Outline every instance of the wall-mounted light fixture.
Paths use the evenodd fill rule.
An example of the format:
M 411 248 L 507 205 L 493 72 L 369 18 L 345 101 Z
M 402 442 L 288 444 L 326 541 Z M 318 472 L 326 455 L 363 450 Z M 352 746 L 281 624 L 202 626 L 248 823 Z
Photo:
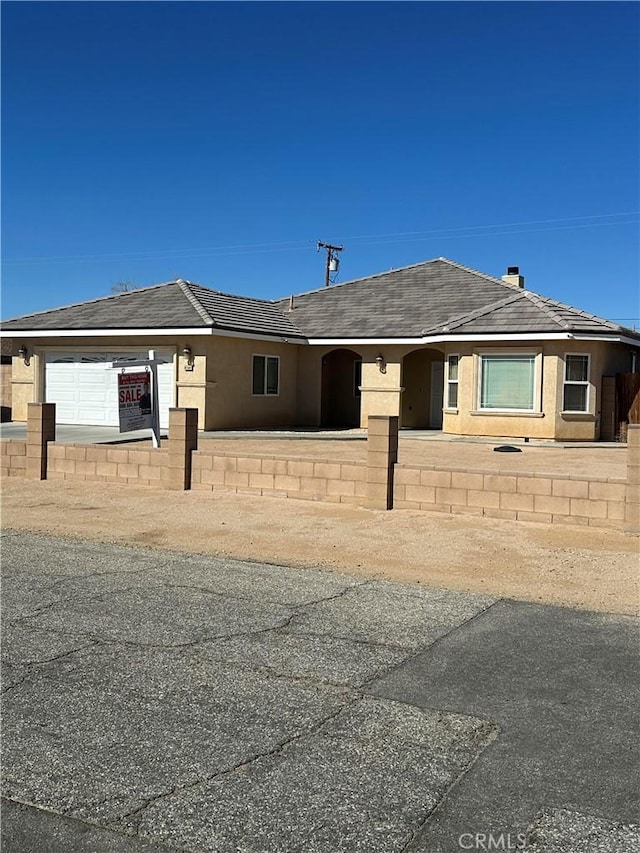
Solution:
M 18 354 L 24 361 L 25 365 L 29 365 L 29 353 L 26 345 L 22 344 L 18 350 Z
M 185 345 L 182 350 L 182 354 L 186 361 L 185 366 L 185 371 L 193 371 L 194 367 L 194 361 L 191 348 L 187 345 Z
M 381 373 L 386 373 L 386 363 L 384 358 L 382 354 L 379 354 L 375 359 L 376 364 L 378 368 Z

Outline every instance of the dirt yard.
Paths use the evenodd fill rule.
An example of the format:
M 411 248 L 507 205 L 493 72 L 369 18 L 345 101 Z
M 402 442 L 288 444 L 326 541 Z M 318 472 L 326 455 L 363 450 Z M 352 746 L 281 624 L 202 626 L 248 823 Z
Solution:
M 400 510 L 385 512 L 324 503 L 223 493 L 169 492 L 151 488 L 87 482 L 33 481 L 10 477 L 2 485 L 2 526 L 7 529 L 26 530 L 135 546 L 169 549 L 304 567 L 314 566 L 409 583 L 488 593 L 507 597 L 624 614 L 637 614 L 640 609 L 639 538 L 608 530 L 543 525 Z
M 406 465 L 456 467 L 520 473 L 527 472 L 558 474 L 584 474 L 598 478 L 626 478 L 627 450 L 626 445 L 574 446 L 515 443 L 521 452 L 509 453 L 495 452 L 494 447 L 509 443 L 509 439 L 499 440 L 443 440 L 410 438 L 400 433 L 398 463 Z M 354 430 L 347 439 L 299 437 L 292 439 L 288 433 L 279 438 L 267 437 L 257 433 L 255 437 L 200 438 L 199 449 L 212 453 L 249 454 L 321 459 L 333 461 L 354 461 L 365 462 L 367 447 L 365 434 Z M 151 441 L 128 442 L 128 446 L 151 447 Z

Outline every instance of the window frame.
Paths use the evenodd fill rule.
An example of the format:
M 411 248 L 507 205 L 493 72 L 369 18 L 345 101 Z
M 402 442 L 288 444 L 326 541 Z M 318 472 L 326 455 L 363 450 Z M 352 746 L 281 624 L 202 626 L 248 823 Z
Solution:
M 590 414 L 591 394 L 591 354 L 586 352 L 566 352 L 563 357 L 562 407 L 560 413 L 570 415 Z M 565 409 L 565 393 L 567 386 L 577 386 L 586 387 L 585 404 L 585 409 Z M 586 380 L 571 380 L 567 379 L 568 359 L 574 357 L 586 358 Z
M 460 353 L 452 353 L 447 356 L 446 363 L 446 383 L 447 387 L 446 400 L 446 409 L 458 410 L 459 406 L 460 369 Z M 451 379 L 451 359 L 456 359 L 457 371 L 457 379 Z M 455 404 L 452 404 L 451 399 L 451 389 L 452 385 L 456 385 L 456 400 Z
M 488 349 L 476 352 L 477 364 L 476 401 L 476 413 L 486 415 L 498 414 L 529 416 L 541 413 L 541 389 L 542 351 L 523 347 L 522 349 Z M 532 384 L 532 407 L 528 409 L 508 407 L 482 407 L 482 391 L 483 375 L 485 359 L 498 356 L 517 358 L 527 358 L 533 360 Z
M 278 397 L 280 390 L 280 356 L 261 353 L 253 353 L 252 358 L 251 387 L 251 395 L 254 397 Z M 254 386 L 254 376 L 256 359 L 262 359 L 264 364 L 263 385 L 263 390 L 260 392 L 256 392 Z M 269 360 L 275 361 L 277 366 L 276 379 L 276 391 L 272 392 L 268 391 L 268 364 Z

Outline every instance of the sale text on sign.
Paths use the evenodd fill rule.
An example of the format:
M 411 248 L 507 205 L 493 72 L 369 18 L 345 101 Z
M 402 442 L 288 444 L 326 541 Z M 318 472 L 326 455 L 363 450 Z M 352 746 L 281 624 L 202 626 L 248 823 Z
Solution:
M 150 388 L 151 374 L 147 372 L 139 372 L 137 373 L 119 373 L 118 378 L 118 400 L 120 432 L 124 432 L 152 427 L 152 408 Z

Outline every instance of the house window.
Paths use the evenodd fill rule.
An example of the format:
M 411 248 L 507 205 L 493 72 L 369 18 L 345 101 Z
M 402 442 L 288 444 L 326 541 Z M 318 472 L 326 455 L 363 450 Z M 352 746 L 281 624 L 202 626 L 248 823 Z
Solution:
M 447 362 L 447 400 L 446 404 L 447 408 L 458 409 L 458 393 L 459 371 L 459 355 L 449 355 Z
M 535 354 L 491 354 L 480 356 L 480 410 L 534 411 L 535 387 Z
M 353 393 L 354 397 L 359 398 L 361 397 L 361 392 L 360 387 L 362 383 L 362 360 L 356 359 L 353 363 Z
M 253 395 L 277 395 L 279 392 L 279 357 L 259 355 L 253 355 Z
M 589 354 L 566 354 L 565 359 L 565 370 L 563 392 L 563 412 L 578 412 L 585 413 L 589 411 Z

